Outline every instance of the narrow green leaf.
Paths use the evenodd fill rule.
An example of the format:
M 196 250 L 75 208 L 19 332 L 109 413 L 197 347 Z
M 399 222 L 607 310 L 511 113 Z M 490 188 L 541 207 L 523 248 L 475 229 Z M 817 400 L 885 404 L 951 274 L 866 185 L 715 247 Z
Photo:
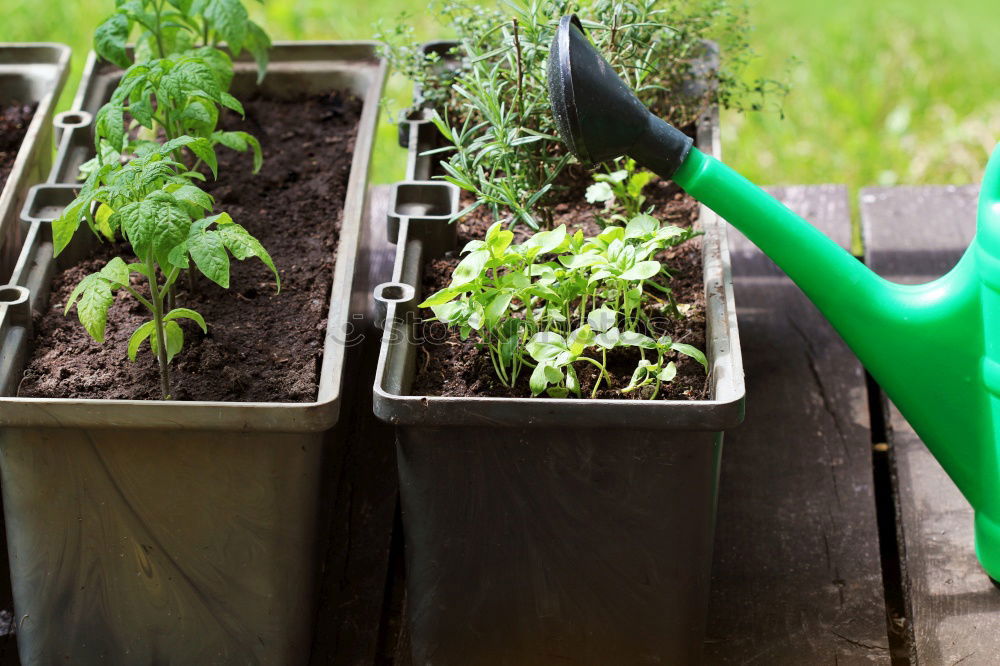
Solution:
M 257 80 L 258 84 L 264 79 L 269 61 L 269 50 L 271 46 L 271 40 L 264 30 L 258 25 L 252 21 L 248 21 L 245 46 L 255 59 L 258 69 L 258 75 Z
M 222 92 L 220 95 L 220 102 L 223 106 L 232 110 L 238 113 L 242 116 L 245 116 L 244 108 L 241 102 L 232 95 L 227 92 Z
M 136 360 L 137 354 L 142 343 L 151 336 L 155 329 L 155 321 L 148 321 L 135 330 L 129 339 L 127 352 L 129 360 L 133 362 Z
M 708 368 L 707 359 L 704 353 L 691 345 L 680 343 L 674 343 L 670 346 L 672 350 L 692 358 L 699 362 L 707 372 Z
M 196 322 L 205 333 L 207 333 L 207 326 L 203 317 L 196 311 L 186 308 L 175 308 L 164 316 L 164 321 L 172 321 L 178 319 L 190 319 Z
M 52 228 L 54 256 L 58 256 L 69 243 L 79 227 L 84 206 L 89 204 L 89 200 L 79 197 L 66 207 L 61 215 L 51 223 Z
M 175 355 L 181 351 L 184 341 L 184 335 L 182 330 L 176 321 L 169 321 L 164 323 L 164 333 L 166 340 L 167 363 L 171 362 Z

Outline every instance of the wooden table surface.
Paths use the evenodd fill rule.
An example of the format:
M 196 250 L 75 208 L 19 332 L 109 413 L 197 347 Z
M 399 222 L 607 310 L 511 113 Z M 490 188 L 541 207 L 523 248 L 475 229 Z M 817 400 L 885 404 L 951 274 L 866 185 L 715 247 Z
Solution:
M 973 550 L 971 509 L 916 436 L 866 376 L 859 363 L 803 294 L 739 233 L 730 231 L 735 293 L 748 390 L 745 424 L 725 435 L 708 633 L 705 649 L 706 664 L 853 664 L 1000 665 L 1000 595 L 979 568 Z M 392 431 L 372 417 L 370 383 L 380 341 L 369 310 L 371 288 L 388 278 L 394 247 L 385 243 L 386 186 L 372 188 L 359 277 L 352 302 L 355 324 L 364 342 L 349 349 L 346 376 L 365 389 L 342 411 L 341 426 L 351 433 L 349 445 L 329 464 L 324 500 L 330 515 L 312 665 L 408 664 L 403 571 Z M 864 189 L 860 202 L 868 264 L 885 277 L 912 282 L 935 277 L 950 268 L 971 239 L 975 221 L 975 186 Z M 770 190 L 844 247 L 849 246 L 851 206 L 846 188 L 839 186 L 796 186 Z M 0 628 L 0 664 L 17 664 L 12 638 Z M 0 598 L 0 609 L 11 607 L 9 596 Z M 841 288 L 833 275 L 830 288 Z

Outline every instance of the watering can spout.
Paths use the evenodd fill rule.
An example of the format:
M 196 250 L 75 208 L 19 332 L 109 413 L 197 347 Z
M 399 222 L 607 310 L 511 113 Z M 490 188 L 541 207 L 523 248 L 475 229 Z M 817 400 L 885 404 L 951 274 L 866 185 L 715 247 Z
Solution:
M 990 577 L 1000 580 L 1000 427 L 1000 367 L 1000 147 L 994 152 L 986 171 L 979 204 L 977 237 L 952 272 L 924 285 L 899 285 L 883 279 L 795 213 L 717 159 L 698 151 L 686 136 L 649 112 L 592 46 L 575 17 L 563 17 L 551 48 L 548 66 L 550 100 L 560 134 L 571 151 L 585 164 L 626 155 L 663 177 L 672 179 L 684 190 L 732 224 L 769 256 L 806 294 L 833 325 L 914 428 L 975 509 L 977 554 Z

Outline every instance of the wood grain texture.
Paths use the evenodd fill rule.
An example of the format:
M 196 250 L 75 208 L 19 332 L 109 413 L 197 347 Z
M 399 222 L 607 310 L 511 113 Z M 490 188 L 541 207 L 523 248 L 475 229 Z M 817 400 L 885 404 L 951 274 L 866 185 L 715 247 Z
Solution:
M 865 382 L 860 364 L 805 296 L 770 261 L 735 230 L 729 230 L 736 298 L 747 383 L 746 423 L 727 433 L 723 455 L 708 635 L 704 662 L 711 664 L 889 664 L 889 657 L 874 501 Z M 846 248 L 851 240 L 847 189 L 841 186 L 774 187 L 771 192 Z
M 988 666 L 1000 662 L 1000 591 L 994 588 L 980 567 L 974 553 L 972 509 L 949 478 L 894 406 L 890 413 L 890 438 L 897 474 L 897 499 L 902 525 L 906 575 L 905 586 L 911 608 L 916 662 L 923 665 L 958 664 L 965 666 Z M 861 209 L 868 264 L 882 276 L 904 283 L 921 283 L 940 276 L 956 263 L 974 235 L 978 186 L 869 188 L 861 192 Z M 935 362 L 947 362 L 946 356 Z
M 389 186 L 374 186 L 369 193 L 368 222 L 363 231 L 351 309 L 352 339 L 346 353 L 345 384 L 341 423 L 348 433 L 343 459 L 328 466 L 331 481 L 327 495 L 332 511 L 323 575 L 319 593 L 320 604 L 311 665 L 335 664 L 339 666 L 368 665 L 376 662 L 382 625 L 398 486 L 396 471 L 393 430 L 374 417 L 371 404 L 373 376 L 379 348 L 380 332 L 374 329 L 371 294 L 375 285 L 390 279 L 394 248 L 386 242 L 386 216 Z

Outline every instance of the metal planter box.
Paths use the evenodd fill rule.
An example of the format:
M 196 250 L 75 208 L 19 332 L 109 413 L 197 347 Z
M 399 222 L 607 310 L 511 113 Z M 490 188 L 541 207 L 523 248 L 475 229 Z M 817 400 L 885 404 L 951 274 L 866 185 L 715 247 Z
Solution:
M 333 281 L 318 397 L 313 403 L 252 403 L 34 399 L 13 397 L 28 351 L 32 308 L 46 302 L 52 273 L 74 254 L 52 258 L 50 221 L 72 197 L 78 166 L 92 154 L 92 117 L 114 87 L 120 72 L 90 57 L 72 113 L 62 118 L 63 137 L 49 183 L 34 189 L 25 207 L 26 243 L 9 284 L 0 292 L 0 461 L 20 654 L 24 664 L 53 663 L 302 664 L 307 660 L 311 642 L 319 550 L 318 519 L 322 461 L 340 445 L 337 431 L 349 306 L 367 184 L 367 174 L 386 68 L 371 43 L 296 42 L 276 44 L 262 91 L 278 97 L 338 88 L 351 90 L 364 100 L 346 200 Z M 242 96 L 255 86 L 255 64 L 241 58 L 233 88 Z
M 418 354 L 410 330 L 416 304 L 421 301 L 421 271 L 426 259 L 455 248 L 455 231 L 446 221 L 458 208 L 458 189 L 442 181 L 429 181 L 430 158 L 419 153 L 434 146 L 433 128 L 417 113 L 404 122 L 411 181 L 398 184 L 390 200 L 390 238 L 398 243 L 392 282 L 376 287 L 375 300 L 385 308 L 385 330 L 374 388 L 375 414 L 396 427 L 406 561 L 407 605 L 414 664 L 426 665 L 639 664 L 686 664 L 699 662 L 706 620 L 722 434 L 743 419 L 744 384 L 724 222 L 707 209 L 701 208 L 711 399 L 700 401 L 627 401 L 572 399 L 452 398 L 410 394 Z M 698 126 L 697 146 L 704 151 L 719 154 L 717 116 L 712 112 Z
M 0 185 L 0 284 L 5 283 L 10 275 L 23 241 L 22 228 L 17 220 L 29 187 L 46 179 L 52 162 L 52 122 L 54 110 L 68 74 L 70 50 L 66 45 L 51 43 L 0 43 L 0 104 L 16 101 L 37 106 L 6 182 Z

